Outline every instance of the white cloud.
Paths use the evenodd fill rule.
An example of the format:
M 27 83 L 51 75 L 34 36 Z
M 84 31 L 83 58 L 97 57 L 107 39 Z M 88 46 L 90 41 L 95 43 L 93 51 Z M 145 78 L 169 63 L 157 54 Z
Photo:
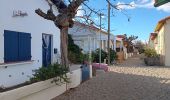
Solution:
M 142 4 L 146 3 L 150 0 L 138 0 L 136 1 Z
M 154 8 L 154 2 L 155 1 L 151 0 L 148 2 L 143 4 L 139 3 L 136 3 L 136 7 L 141 8 Z
M 121 9 L 130 9 L 141 8 L 152 9 L 156 9 L 160 11 L 169 12 L 170 14 L 170 2 L 159 7 L 154 7 L 154 0 L 139 0 L 135 2 L 134 1 L 129 4 L 133 5 L 133 7 L 128 6 L 124 5 L 120 6 Z M 117 5 L 122 4 L 126 4 L 123 2 L 118 2 Z
M 83 16 L 85 12 L 84 11 L 83 9 L 82 11 L 83 7 L 81 5 L 78 9 L 76 16 Z
M 168 3 L 166 4 L 161 6 L 157 8 L 157 10 L 161 10 L 165 12 L 169 12 L 170 14 L 170 3 Z
M 99 17 L 94 17 L 95 22 L 96 21 L 100 21 L 100 17 L 98 16 Z M 102 20 L 107 18 L 106 17 L 106 16 L 101 16 Z
M 135 7 L 135 2 L 131 2 L 130 5 L 126 5 L 126 3 L 122 2 L 118 2 L 117 5 L 118 5 L 118 9 L 134 9 Z

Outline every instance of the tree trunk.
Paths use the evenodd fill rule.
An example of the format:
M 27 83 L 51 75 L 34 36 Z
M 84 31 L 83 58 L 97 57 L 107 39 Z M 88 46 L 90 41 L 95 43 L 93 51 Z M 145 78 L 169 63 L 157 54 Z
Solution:
M 64 27 L 66 28 L 61 28 L 60 31 L 60 40 L 61 38 L 60 42 L 61 41 L 60 45 L 61 53 L 61 63 L 63 66 L 68 68 L 69 67 L 68 56 L 68 27 Z

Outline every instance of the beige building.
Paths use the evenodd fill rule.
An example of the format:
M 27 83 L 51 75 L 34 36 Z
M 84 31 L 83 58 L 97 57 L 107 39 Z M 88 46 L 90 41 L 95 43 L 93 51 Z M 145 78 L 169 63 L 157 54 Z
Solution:
M 161 58 L 161 60 L 162 64 L 166 66 L 170 66 L 170 45 L 169 47 L 170 43 L 169 45 L 170 41 L 170 16 L 168 17 L 167 17 L 159 21 L 155 29 L 155 32 L 153 33 L 151 33 L 149 41 L 149 46 L 155 49 L 158 54 L 160 54 Z

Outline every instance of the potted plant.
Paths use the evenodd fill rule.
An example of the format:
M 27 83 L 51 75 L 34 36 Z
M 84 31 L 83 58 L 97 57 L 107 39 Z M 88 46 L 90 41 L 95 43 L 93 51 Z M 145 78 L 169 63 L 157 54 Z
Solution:
M 144 61 L 146 65 L 151 66 L 160 65 L 160 57 L 159 56 L 154 49 L 148 48 L 146 48 L 144 53 L 145 53 L 146 58 L 144 58 Z

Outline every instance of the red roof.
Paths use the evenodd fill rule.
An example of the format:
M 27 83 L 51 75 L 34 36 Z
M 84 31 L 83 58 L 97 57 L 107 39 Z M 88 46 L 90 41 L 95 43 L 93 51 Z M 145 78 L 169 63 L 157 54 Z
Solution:
M 123 35 L 117 35 L 117 38 L 125 38 L 125 36 Z
M 165 23 L 166 21 L 170 19 L 170 16 L 167 17 L 159 21 L 155 29 L 155 32 L 159 31 Z
M 150 35 L 150 39 L 153 40 L 157 37 L 157 33 L 151 33 Z

